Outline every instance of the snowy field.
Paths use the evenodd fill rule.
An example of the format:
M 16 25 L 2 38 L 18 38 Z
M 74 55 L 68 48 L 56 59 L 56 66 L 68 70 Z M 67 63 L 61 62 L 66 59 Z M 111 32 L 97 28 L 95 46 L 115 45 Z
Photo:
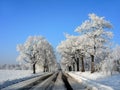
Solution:
M 21 78 L 32 75 L 32 71 L 30 70 L 0 70 L 0 82 L 3 82 L 8 80 L 12 80 L 16 79 Z
M 32 78 L 41 74 L 43 73 L 38 73 L 34 75 L 34 73 L 33 75 L 31 70 L 0 70 L 0 90 L 2 88 L 10 85 L 18 82 Z
M 120 74 L 118 73 L 115 74 L 111 76 L 109 75 L 105 75 L 105 74 L 101 72 L 101 73 L 96 72 L 92 74 L 89 72 L 82 72 L 84 73 L 80 72 L 75 72 L 73 73 L 79 76 L 81 76 L 89 80 L 91 80 L 99 83 L 105 85 L 112 87 L 114 90 L 120 90 Z

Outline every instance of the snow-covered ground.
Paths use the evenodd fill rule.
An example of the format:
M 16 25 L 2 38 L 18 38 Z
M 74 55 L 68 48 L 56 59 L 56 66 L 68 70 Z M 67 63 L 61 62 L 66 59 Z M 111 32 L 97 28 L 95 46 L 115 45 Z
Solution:
M 101 72 L 97 73 L 99 72 L 92 73 L 91 75 L 90 71 L 85 71 L 87 72 L 73 72 L 78 75 L 79 75 L 88 79 L 95 80 L 102 78 L 104 78 L 108 76 L 106 75 Z
M 43 73 L 38 73 L 34 75 L 34 73 L 33 75 L 31 70 L 0 70 L 0 89 L 4 87 L 8 86 L 15 83 L 29 79 L 39 75 Z
M 28 70 L 0 70 L 0 89 L 7 86 L 11 85 L 15 83 L 29 79 L 35 77 L 39 75 L 40 75 L 44 74 L 42 72 L 40 73 L 34 74 L 36 75 L 32 74 L 32 71 Z M 95 82 L 94 81 L 104 85 L 110 86 L 111 87 L 115 90 L 120 90 L 120 74 L 115 74 L 111 76 L 110 75 L 106 75 L 101 72 L 100 73 L 96 72 L 92 74 L 89 72 L 69 72 L 72 73 L 78 76 L 79 78 L 80 76 L 85 78 L 86 79 L 90 81 L 91 81 Z M 99 85 L 98 83 L 97 85 Z
M 72 72 L 75 74 L 79 76 L 81 76 L 89 80 L 92 80 L 101 84 L 106 85 L 111 87 L 115 90 L 120 90 L 120 73 L 115 74 L 111 76 L 109 75 L 105 75 L 105 74 L 101 72 L 97 73 L 99 72 L 96 72 L 92 74 L 89 72 Z
M 98 82 L 111 87 L 115 90 L 120 90 L 120 74 L 115 74 L 117 75 L 114 75 L 101 79 L 96 80 L 98 81 Z

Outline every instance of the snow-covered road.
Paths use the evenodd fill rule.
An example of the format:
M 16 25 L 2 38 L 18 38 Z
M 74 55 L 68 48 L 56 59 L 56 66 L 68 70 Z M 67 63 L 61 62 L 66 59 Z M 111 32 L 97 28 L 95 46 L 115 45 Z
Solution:
M 15 84 L 10 85 L 4 88 L 1 89 L 3 90 L 115 90 L 110 87 L 94 82 L 93 81 L 82 77 L 74 73 L 70 72 L 69 73 L 60 71 L 58 72 L 45 73 L 41 75 L 38 75 L 38 76 L 25 80 Z
M 81 82 L 80 83 L 76 80 L 67 74 L 68 73 L 62 72 L 61 71 L 59 72 L 47 73 L 43 75 L 41 75 L 37 77 L 32 78 L 28 80 L 23 81 L 9 86 L 5 88 L 0 89 L 2 90 L 93 90 L 89 88 Z

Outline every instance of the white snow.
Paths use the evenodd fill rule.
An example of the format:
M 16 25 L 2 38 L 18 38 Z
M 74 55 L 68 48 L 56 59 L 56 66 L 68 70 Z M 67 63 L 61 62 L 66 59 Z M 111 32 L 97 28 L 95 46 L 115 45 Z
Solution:
M 23 90 L 21 89 L 27 86 L 32 84 L 30 83 L 32 83 L 36 84 L 33 82 L 35 82 L 40 79 L 40 76 L 42 77 L 45 76 L 51 75 L 53 73 L 46 73 L 43 75 L 44 74 L 37 76 L 33 78 L 28 79 L 24 81 L 18 82 L 20 83 L 13 84 L 9 86 L 2 89 L 0 90 L 20 90 L 18 89 Z M 25 89 L 27 89 L 26 87 Z M 35 86 L 36 86 L 36 85 L 35 84 Z
M 8 80 L 12 80 L 25 77 L 28 76 L 29 76 L 33 73 L 32 72 L 31 70 L 0 70 L 0 82 L 3 82 Z
M 120 74 L 115 74 L 111 76 L 109 75 L 105 75 L 104 73 L 100 72 L 96 72 L 91 74 L 90 72 L 72 72 L 73 75 L 74 73 L 73 77 L 76 78 L 78 77 L 79 79 L 79 77 L 83 79 L 84 80 L 92 82 L 99 83 L 103 85 L 105 85 L 109 87 L 113 88 L 113 90 L 120 90 Z
M 8 86 L 16 83 L 22 81 L 32 78 L 41 74 L 43 73 L 38 73 L 34 75 L 34 73 L 33 75 L 31 70 L 0 70 L 0 89 L 4 87 L 7 87 Z
M 87 72 L 73 72 L 76 74 L 88 79 L 94 80 L 107 77 L 106 75 L 101 72 L 97 73 L 99 72 L 92 73 L 91 75 L 90 71 L 85 71 Z
M 100 83 L 105 84 L 103 85 L 107 85 L 111 87 L 115 90 L 120 90 L 120 74 L 115 74 L 117 75 L 114 75 L 101 79 L 96 80 Z

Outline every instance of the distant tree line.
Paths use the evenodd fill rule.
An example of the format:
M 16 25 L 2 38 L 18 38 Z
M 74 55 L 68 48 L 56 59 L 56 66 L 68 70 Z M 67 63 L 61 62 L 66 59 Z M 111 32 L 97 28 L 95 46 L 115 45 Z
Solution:
M 0 70 L 31 70 L 31 68 L 25 65 L 15 64 L 0 64 Z

